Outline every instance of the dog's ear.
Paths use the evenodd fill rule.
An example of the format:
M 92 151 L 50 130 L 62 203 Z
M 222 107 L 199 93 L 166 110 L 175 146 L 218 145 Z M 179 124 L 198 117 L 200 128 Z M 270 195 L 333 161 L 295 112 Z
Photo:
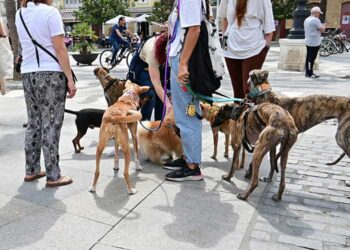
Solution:
M 97 76 L 98 76 L 98 73 L 100 69 L 100 67 L 96 67 L 93 72 L 94 72 L 94 75 Z
M 146 92 L 151 88 L 148 86 L 142 86 L 141 85 L 139 94 L 141 94 Z
M 265 70 L 263 70 L 261 71 L 261 75 L 262 77 L 264 82 L 268 81 L 268 79 L 269 71 Z
M 252 83 L 255 87 L 256 86 L 258 82 L 257 73 L 256 75 L 256 70 L 251 70 L 253 71 L 250 71 L 249 75 L 248 84 Z
M 128 79 L 125 83 L 125 88 L 131 88 L 133 85 L 133 83 L 129 80 Z

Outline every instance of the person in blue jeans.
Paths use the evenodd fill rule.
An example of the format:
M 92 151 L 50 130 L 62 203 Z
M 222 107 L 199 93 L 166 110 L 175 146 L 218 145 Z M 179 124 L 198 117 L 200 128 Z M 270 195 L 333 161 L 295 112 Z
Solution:
M 200 31 L 200 24 L 204 17 L 202 10 L 202 0 L 177 0 L 180 1 L 169 16 L 169 31 L 173 36 L 169 54 L 171 69 L 171 79 L 170 77 L 172 99 L 175 121 L 180 131 L 184 154 L 183 158 L 178 159 L 186 162 L 177 170 L 166 174 L 166 179 L 174 181 L 202 180 L 203 176 L 200 169 L 202 145 L 202 121 L 195 116 L 188 115 L 186 111 L 189 105 L 194 105 L 197 113 L 201 114 L 199 102 L 198 98 L 193 98 L 189 92 L 184 90 L 184 86 L 189 83 L 189 75 L 188 66 L 189 60 L 199 37 Z M 184 33 L 187 28 L 187 34 L 184 38 Z
M 113 65 L 117 64 L 116 63 L 115 59 L 120 48 L 121 46 L 122 48 L 120 55 L 122 55 L 127 48 L 129 46 L 130 42 L 124 38 L 125 35 L 131 38 L 135 37 L 134 36 L 131 31 L 127 29 L 126 24 L 125 17 L 120 17 L 118 21 L 118 24 L 115 24 L 112 28 L 112 30 L 110 36 L 110 41 L 112 45 L 113 54 L 111 60 Z

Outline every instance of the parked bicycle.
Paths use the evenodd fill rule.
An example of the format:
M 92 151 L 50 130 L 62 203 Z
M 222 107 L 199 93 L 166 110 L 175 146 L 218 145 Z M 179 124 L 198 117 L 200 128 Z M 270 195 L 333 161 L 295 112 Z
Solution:
M 329 31 L 325 33 L 320 46 L 320 56 L 328 56 L 332 54 L 339 53 L 343 53 L 344 51 L 349 52 L 350 50 L 350 39 L 348 39 L 346 35 L 338 30 L 334 30 L 336 31 Z
M 127 66 L 129 67 L 132 58 L 134 54 L 137 50 L 138 48 L 138 44 L 136 40 L 132 40 L 127 49 L 121 54 L 121 53 L 123 46 L 123 44 L 120 48 L 114 62 L 112 60 L 113 51 L 111 47 L 102 51 L 100 55 L 99 61 L 101 66 L 106 68 L 110 70 L 111 69 L 112 69 L 117 65 L 125 58 L 126 60 Z

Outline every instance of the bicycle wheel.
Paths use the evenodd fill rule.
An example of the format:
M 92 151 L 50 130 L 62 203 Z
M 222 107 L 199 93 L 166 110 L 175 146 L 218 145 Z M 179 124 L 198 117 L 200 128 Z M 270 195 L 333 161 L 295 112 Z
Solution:
M 347 52 L 350 52 L 350 39 L 347 39 L 343 40 L 344 47 Z
M 127 55 L 126 58 L 126 62 L 128 67 L 130 67 L 130 64 L 133 57 L 136 51 L 137 50 L 130 50 Z
M 336 39 L 334 40 L 333 40 L 336 46 L 335 53 L 343 53 L 344 49 L 343 46 L 343 42 L 337 39 Z
M 112 57 L 113 54 L 112 49 L 107 49 L 103 51 L 102 52 L 100 55 L 99 61 L 102 68 L 103 67 L 108 69 L 112 69 L 114 66 L 111 65 L 111 61 Z
M 328 39 L 323 39 L 321 42 L 320 48 L 319 52 L 321 57 L 322 56 L 325 57 L 330 55 L 334 53 L 335 53 L 336 49 L 336 45 L 335 44 L 332 40 Z

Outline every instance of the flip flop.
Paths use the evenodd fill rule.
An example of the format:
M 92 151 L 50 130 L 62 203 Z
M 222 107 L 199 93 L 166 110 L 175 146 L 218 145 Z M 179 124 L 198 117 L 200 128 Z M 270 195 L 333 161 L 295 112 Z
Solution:
M 24 177 L 24 181 L 27 182 L 31 182 L 35 180 L 46 176 L 46 173 L 43 171 L 40 172 L 40 173 L 33 175 L 27 175 Z
M 73 181 L 70 177 L 66 176 L 63 176 L 58 179 L 59 180 L 53 181 L 47 181 L 46 186 L 48 188 L 50 188 L 55 187 L 68 185 L 72 183 Z

